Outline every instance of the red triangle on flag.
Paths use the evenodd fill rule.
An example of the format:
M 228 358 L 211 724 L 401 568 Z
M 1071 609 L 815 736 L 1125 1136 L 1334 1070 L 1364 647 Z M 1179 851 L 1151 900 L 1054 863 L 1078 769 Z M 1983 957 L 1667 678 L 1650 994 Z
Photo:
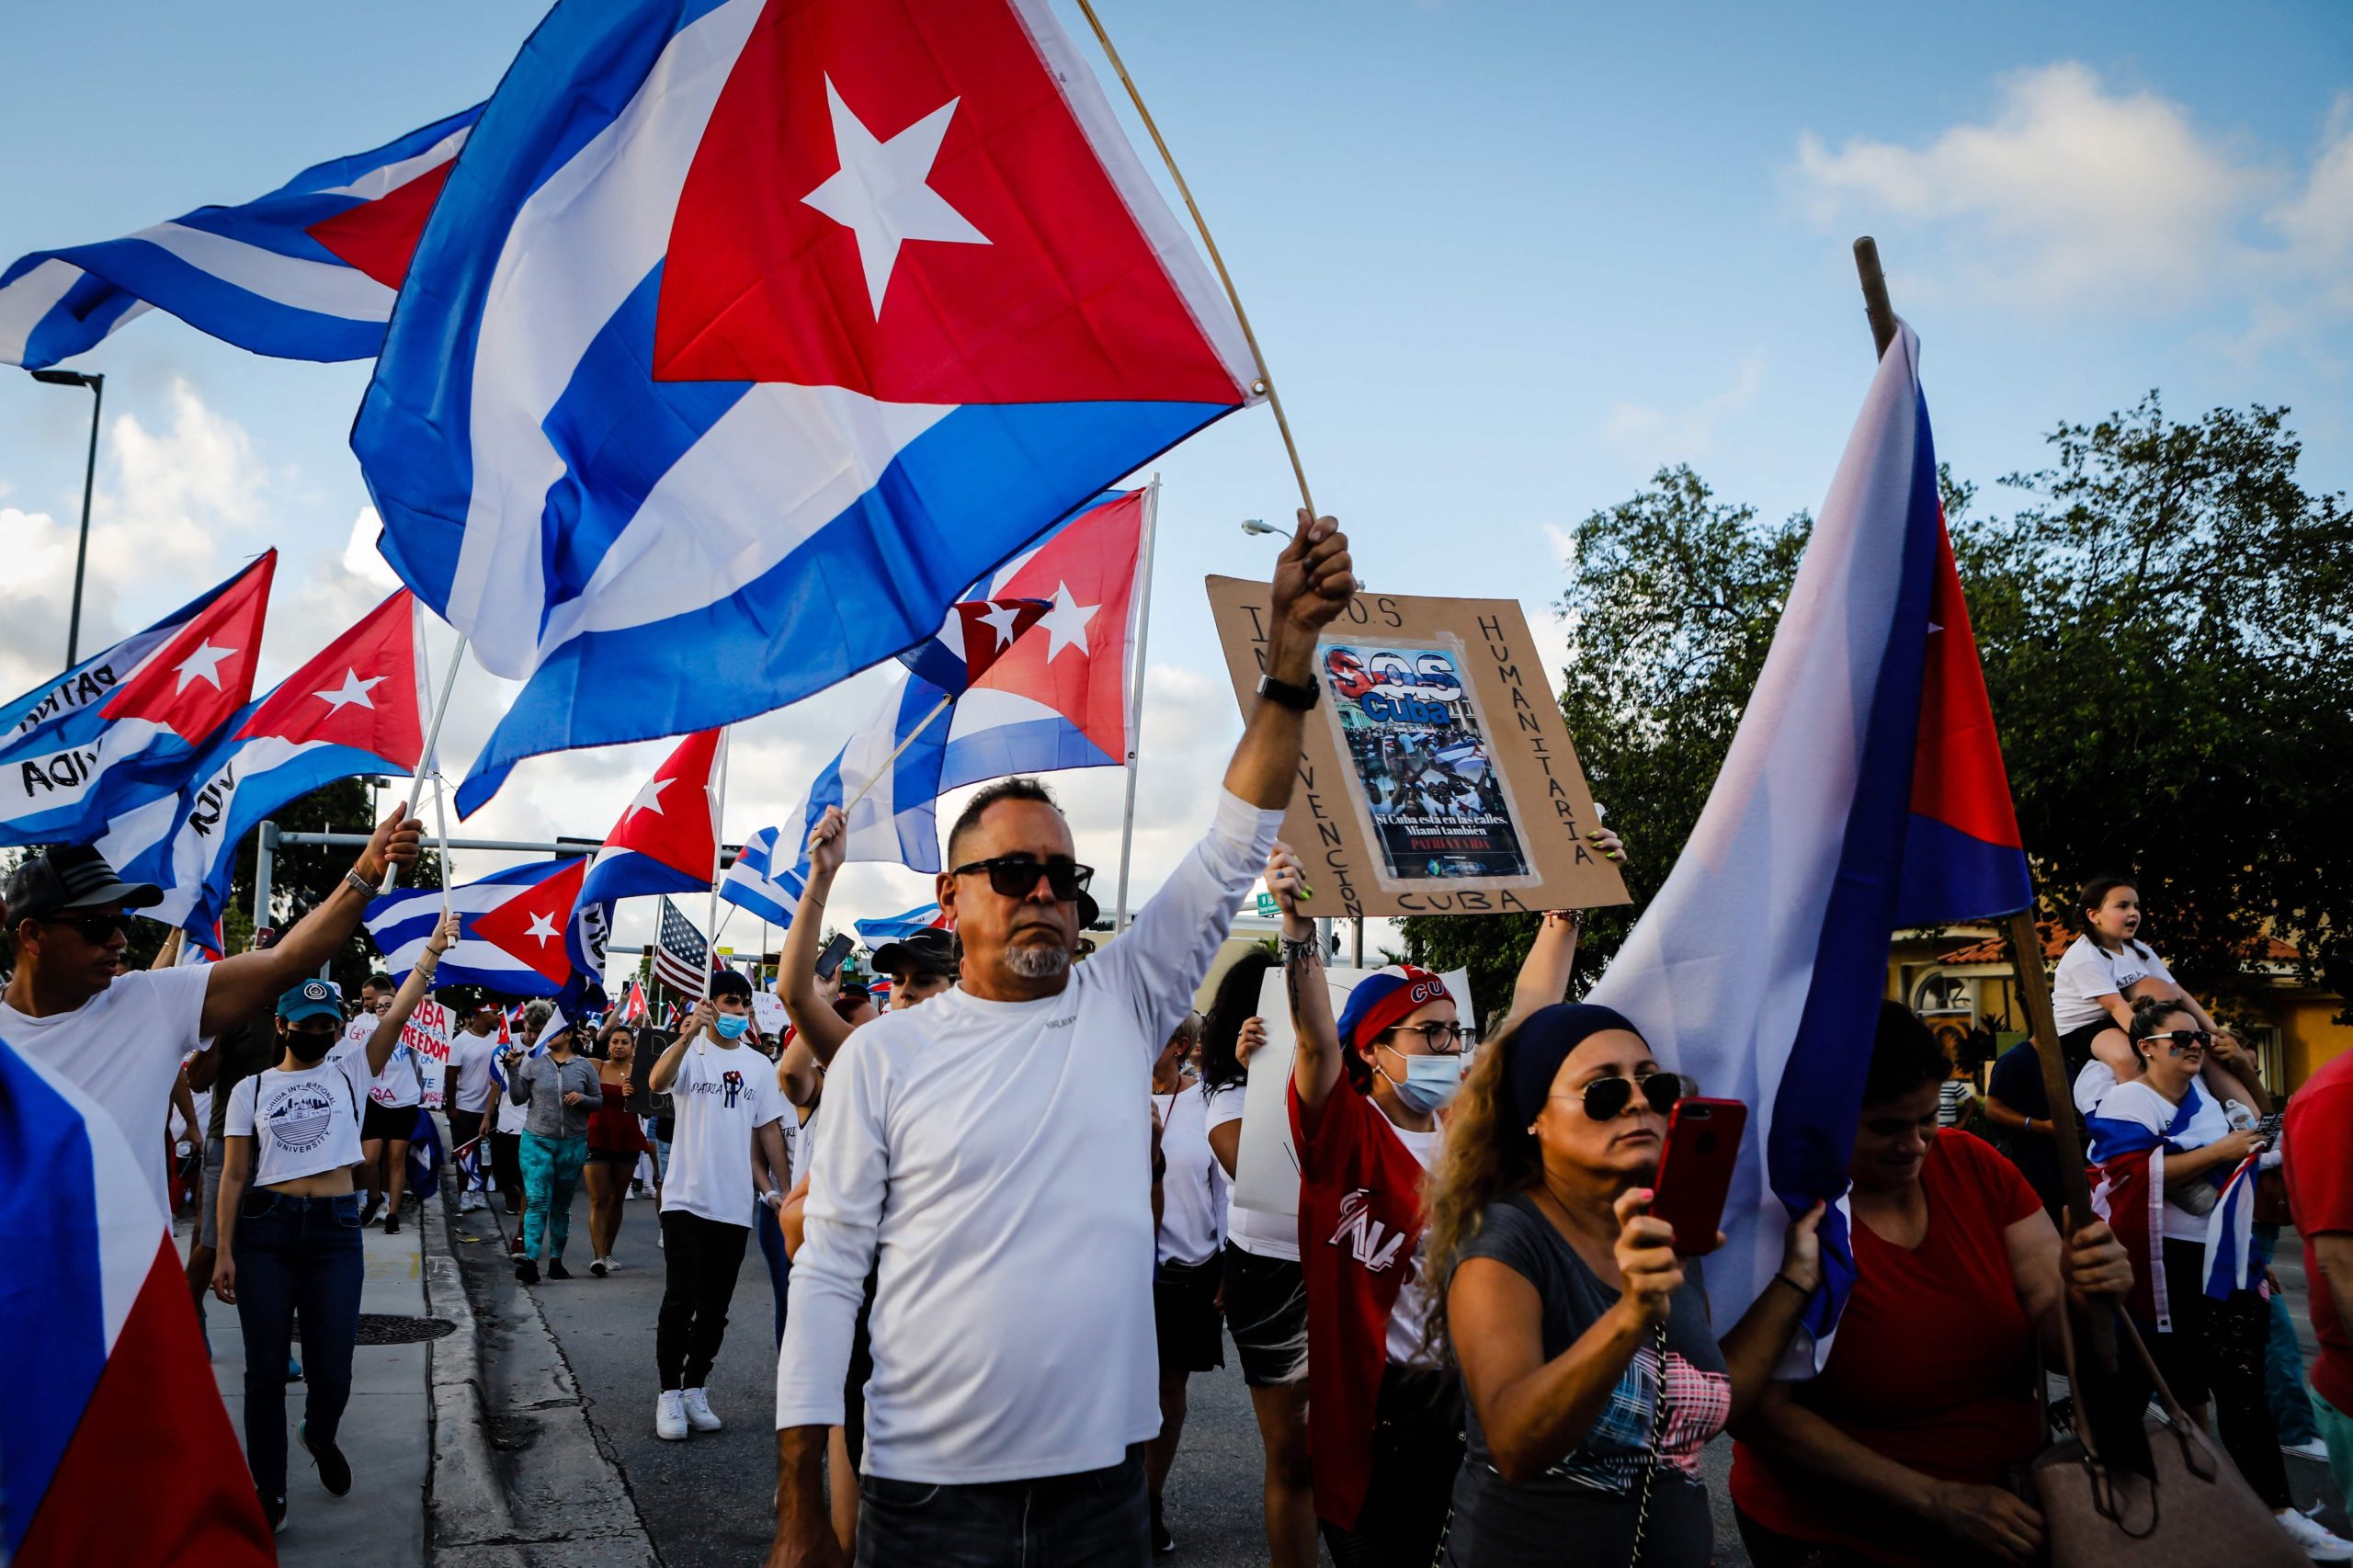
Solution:
M 304 233 L 340 259 L 389 289 L 400 290 L 435 202 L 456 163 L 453 157 L 374 199 L 362 202 L 311 225 Z
M 143 719 L 164 725 L 190 744 L 199 744 L 250 700 L 277 555 L 275 549 L 264 552 L 209 605 L 119 687 L 101 711 L 108 720 Z
M 240 738 L 273 736 L 290 741 L 348 746 L 379 756 L 404 770 L 415 768 L 423 750 L 416 599 L 407 589 L 395 592 L 275 688 L 240 732 Z
M 1042 600 L 1049 608 L 975 686 L 1024 696 L 1061 713 L 1108 756 L 1121 760 L 1126 755 L 1127 651 L 1132 591 L 1136 581 L 1145 494 L 1142 490 L 1084 514 L 1053 536 L 1000 585 L 1000 593 Z
M 638 853 L 671 868 L 708 880 L 717 853 L 709 790 L 721 733 L 716 728 L 688 735 L 635 796 L 608 836 L 602 854 L 621 850 Z
M 966 664 L 966 687 L 978 684 L 990 668 L 1052 607 L 1045 600 L 999 597 L 995 599 L 960 601 L 952 607 L 959 619 L 961 640 Z
M 471 934 L 521 961 L 559 986 L 570 981 L 572 966 L 565 937 L 588 860 L 584 857 L 565 869 L 519 892 L 498 907 L 472 919 Z M 507 1038 L 506 1022 L 501 1017 L 501 1040 Z

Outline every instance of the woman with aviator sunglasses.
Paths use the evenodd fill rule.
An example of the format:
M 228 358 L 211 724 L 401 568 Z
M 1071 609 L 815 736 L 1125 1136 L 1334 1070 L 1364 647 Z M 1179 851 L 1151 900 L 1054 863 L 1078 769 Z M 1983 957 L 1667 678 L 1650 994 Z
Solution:
M 1672 1227 L 1648 1214 L 1669 1110 L 1688 1085 L 1659 1067 L 1632 1023 L 1606 1006 L 1556 1004 L 1523 1012 L 1473 1065 L 1451 1114 L 1445 1153 L 1430 1182 L 1427 1269 L 1446 1289 L 1434 1302 L 1432 1333 L 1449 1340 L 1468 1399 L 1468 1452 L 1455 1483 L 1442 1562 L 1492 1568 L 1559 1562 L 1564 1540 L 1589 1562 L 1697 1568 L 1711 1560 L 1711 1518 L 1699 1464 L 1701 1448 L 1763 1391 L 1820 1277 L 1817 1207 L 1790 1226 L 1777 1278 L 1721 1340 L 1711 1321 L 1698 1264 L 1676 1253 Z

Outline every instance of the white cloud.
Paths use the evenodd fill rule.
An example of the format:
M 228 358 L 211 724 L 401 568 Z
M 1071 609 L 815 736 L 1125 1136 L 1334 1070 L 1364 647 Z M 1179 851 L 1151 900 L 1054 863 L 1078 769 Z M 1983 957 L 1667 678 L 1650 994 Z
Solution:
M 2063 61 L 2002 78 L 1995 108 L 1984 120 L 1953 125 L 1916 148 L 1856 136 L 1833 148 L 1811 131 L 1800 136 L 1792 173 L 1803 207 L 1817 222 L 1867 226 L 1890 238 L 1900 299 L 1946 292 L 2034 308 L 2149 312 L 2222 302 L 2245 311 L 2251 323 L 2349 304 L 2343 273 L 2353 250 L 2353 111 L 2342 98 L 2310 166 L 2299 174 L 2255 155 L 2240 138 L 2202 130 L 2182 105 L 2149 91 L 2110 90 L 2088 66 Z
M 1750 406 L 1762 388 L 1765 377 L 1765 360 L 1754 356 L 1745 360 L 1728 385 L 1682 408 L 1667 409 L 1624 401 L 1612 405 L 1603 424 L 1603 438 L 1631 460 L 1643 464 L 1697 459 L 1708 453 L 1719 426 Z
M 363 582 L 388 593 L 399 585 L 399 579 L 379 551 L 377 545 L 382 524 L 373 506 L 362 506 L 353 522 L 341 559 L 343 570 Z

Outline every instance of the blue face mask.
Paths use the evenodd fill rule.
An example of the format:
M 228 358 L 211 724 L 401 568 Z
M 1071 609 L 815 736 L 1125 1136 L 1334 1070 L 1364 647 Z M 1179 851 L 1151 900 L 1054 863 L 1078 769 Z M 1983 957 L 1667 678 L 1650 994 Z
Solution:
M 749 1014 L 732 1014 L 721 1013 L 716 1017 L 713 1026 L 720 1037 L 728 1040 L 734 1040 L 745 1034 L 751 1021 Z
M 1391 1082 L 1402 1105 L 1416 1115 L 1429 1115 L 1452 1100 L 1460 1086 L 1464 1060 L 1459 1055 L 1413 1055 L 1402 1057 L 1406 1065 L 1406 1076 L 1402 1082 L 1385 1072 L 1381 1074 Z

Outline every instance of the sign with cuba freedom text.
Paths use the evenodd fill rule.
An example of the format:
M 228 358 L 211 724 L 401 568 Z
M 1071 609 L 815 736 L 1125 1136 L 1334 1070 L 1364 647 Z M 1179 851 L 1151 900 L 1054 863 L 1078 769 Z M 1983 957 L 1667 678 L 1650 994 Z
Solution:
M 1562 714 L 1518 602 L 1359 593 L 1318 640 L 1313 673 L 1321 699 L 1307 722 L 1299 775 L 1283 829 L 1315 893 L 1307 914 L 1337 916 L 1523 912 L 1628 903 L 1617 869 L 1593 851 L 1585 835 L 1600 824 Z M 1221 642 L 1245 710 L 1265 665 L 1268 585 L 1212 575 L 1207 585 Z

